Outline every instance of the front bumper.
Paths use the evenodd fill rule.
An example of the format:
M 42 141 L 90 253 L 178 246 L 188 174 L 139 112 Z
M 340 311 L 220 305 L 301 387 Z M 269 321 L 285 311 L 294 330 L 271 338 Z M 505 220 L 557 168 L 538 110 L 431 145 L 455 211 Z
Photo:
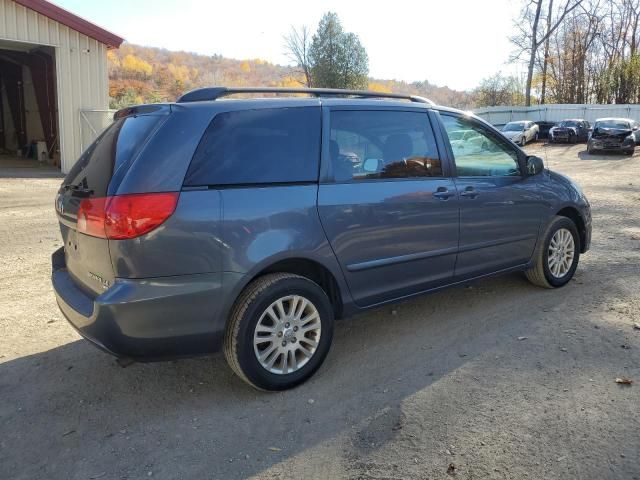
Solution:
M 625 152 L 634 149 L 635 145 L 635 141 L 625 141 L 620 143 L 614 142 L 609 142 L 589 140 L 588 146 L 592 150 L 609 151 L 614 152 L 616 151 L 621 152 Z
M 101 349 L 116 356 L 143 361 L 198 355 L 217 351 L 221 347 L 225 323 L 222 306 L 225 297 L 222 286 L 222 276 L 218 273 L 144 279 L 116 279 L 112 287 L 96 297 L 91 296 L 77 286 L 66 268 L 63 247 L 52 254 L 52 284 L 60 310 L 79 334 Z
M 582 211 L 582 216 L 584 223 L 584 234 L 582 240 L 581 253 L 586 253 L 590 249 L 592 236 L 592 220 L 590 207 L 588 207 Z

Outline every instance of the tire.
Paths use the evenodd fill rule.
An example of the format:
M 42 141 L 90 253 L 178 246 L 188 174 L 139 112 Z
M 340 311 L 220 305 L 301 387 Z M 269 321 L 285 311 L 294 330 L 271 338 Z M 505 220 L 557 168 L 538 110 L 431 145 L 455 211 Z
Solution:
M 573 134 L 571 134 L 569 138 L 569 143 L 574 144 L 576 144 L 578 140 L 578 139 L 577 135 Z
M 534 141 L 536 141 L 537 142 L 539 138 L 539 132 L 536 132 L 535 136 L 534 137 Z
M 634 154 L 635 150 L 635 148 L 625 151 L 625 154 L 631 156 Z
M 520 144 L 523 148 L 526 144 L 526 136 L 523 135 L 523 136 L 520 142 Z
M 578 265 L 580 254 L 580 240 L 576 226 L 572 220 L 566 217 L 559 216 L 555 216 L 548 226 L 534 254 L 534 263 L 532 267 L 525 271 L 526 276 L 529 281 L 535 285 L 545 288 L 558 288 L 567 284 L 573 276 Z M 559 237 L 563 234 L 570 234 L 573 242 L 573 256 L 570 262 L 566 262 L 567 266 L 566 271 L 560 271 L 558 275 L 554 274 L 550 268 L 549 256 L 552 240 L 558 232 Z
M 224 351 L 227 362 L 237 375 L 256 389 L 268 391 L 277 391 L 292 388 L 302 383 L 312 376 L 322 364 L 328 353 L 332 341 L 334 316 L 332 306 L 326 294 L 320 286 L 305 277 L 287 273 L 273 273 L 257 278 L 246 287 L 237 299 L 231 312 L 224 339 Z M 303 306 L 298 316 L 288 317 L 283 314 L 283 322 L 278 322 L 266 311 L 273 307 L 272 313 L 278 315 L 277 301 L 282 300 L 283 313 L 294 313 L 303 304 L 300 299 L 306 300 L 308 305 Z M 258 360 L 258 355 L 271 349 L 272 353 L 266 354 L 265 363 L 274 361 L 270 371 Z M 303 364 L 293 371 L 286 371 L 294 360 Z M 317 314 L 318 320 L 303 320 Z M 261 331 L 255 330 L 260 321 Z M 281 348 L 281 342 L 287 343 L 286 347 Z M 317 339 L 315 347 L 310 343 Z M 306 355 L 302 349 L 311 354 Z

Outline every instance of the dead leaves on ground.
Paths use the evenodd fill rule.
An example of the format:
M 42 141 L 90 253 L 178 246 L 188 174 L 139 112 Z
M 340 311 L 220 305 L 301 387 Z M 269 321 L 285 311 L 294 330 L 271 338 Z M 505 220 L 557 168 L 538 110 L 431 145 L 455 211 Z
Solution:
M 634 381 L 626 377 L 617 377 L 615 380 L 616 383 L 621 385 L 625 385 L 629 386 L 632 385 L 633 382 Z

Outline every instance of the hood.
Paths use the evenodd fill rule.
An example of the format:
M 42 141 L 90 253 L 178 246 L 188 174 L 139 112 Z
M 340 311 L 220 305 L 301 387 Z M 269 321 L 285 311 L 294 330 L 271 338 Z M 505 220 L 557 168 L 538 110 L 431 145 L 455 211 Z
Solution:
M 501 133 L 506 137 L 510 139 L 521 136 L 524 132 L 522 131 L 502 131 Z
M 592 134 L 592 138 L 600 139 L 604 139 L 609 138 L 614 139 L 623 140 L 632 134 L 632 129 L 603 128 L 599 127 L 594 129 Z
M 554 132 L 561 133 L 572 132 L 576 133 L 577 129 L 576 127 L 568 127 L 556 126 L 551 128 L 551 131 Z

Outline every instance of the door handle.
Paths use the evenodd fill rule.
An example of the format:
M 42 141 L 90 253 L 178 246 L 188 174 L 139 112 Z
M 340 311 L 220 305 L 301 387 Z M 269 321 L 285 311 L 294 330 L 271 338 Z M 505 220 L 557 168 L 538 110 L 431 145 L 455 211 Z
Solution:
M 479 194 L 479 193 L 474 187 L 468 186 L 459 194 L 464 197 L 468 197 L 472 199 L 476 198 Z
M 449 191 L 446 187 L 440 187 L 435 191 L 437 192 L 433 192 L 432 196 L 438 198 L 441 200 L 447 200 L 449 197 L 454 196 L 454 193 Z

